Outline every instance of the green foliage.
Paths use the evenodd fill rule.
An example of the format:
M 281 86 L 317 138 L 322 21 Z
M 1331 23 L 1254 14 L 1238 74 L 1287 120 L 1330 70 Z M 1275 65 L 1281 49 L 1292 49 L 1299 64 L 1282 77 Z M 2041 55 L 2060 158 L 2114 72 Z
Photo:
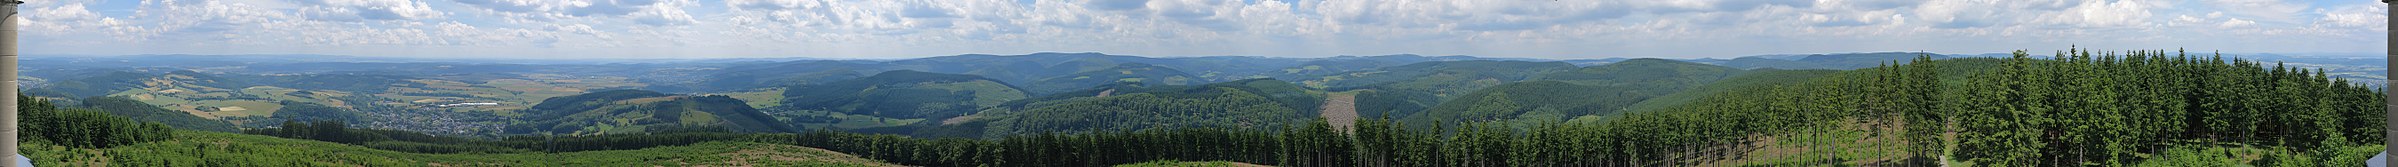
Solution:
M 743 101 L 722 95 L 694 96 L 668 95 L 654 92 L 634 90 L 615 90 L 569 96 L 553 97 L 525 111 L 529 116 L 521 118 L 528 121 L 508 125 L 506 131 L 510 133 L 574 133 L 578 135 L 599 134 L 656 132 L 646 129 L 697 126 L 716 126 L 739 132 L 797 132 L 796 128 L 750 107 Z
M 1643 100 L 1621 110 L 1629 112 L 1652 111 L 1668 107 L 1686 105 L 1707 97 L 1736 93 L 1764 91 L 1779 86 L 1802 82 L 1838 72 L 1833 70 L 1794 70 L 1758 69 L 1748 71 L 1735 76 L 1673 93 Z
M 607 91 L 599 91 L 571 96 L 552 97 L 544 100 L 528 109 L 530 111 L 542 111 L 536 112 L 537 117 L 556 117 L 599 108 L 620 100 L 640 98 L 668 96 L 665 94 L 656 92 L 636 90 L 611 90 Z
M 1303 126 L 1294 126 L 1285 131 L 1281 137 L 1283 146 L 1279 165 L 1294 166 L 1356 166 L 1354 139 L 1349 135 L 1334 129 L 1322 119 L 1318 119 Z
M 1159 128 L 1209 127 L 1240 129 L 1276 128 L 1311 116 L 1300 111 L 1314 111 L 1322 98 L 1294 85 L 1272 79 L 1259 79 L 1195 86 L 1165 86 L 1149 88 L 1145 90 L 1119 90 L 1118 96 L 1079 98 L 1029 104 L 1019 111 L 995 113 L 988 113 L 992 122 L 984 135 L 991 137 L 1052 132 L 1120 131 Z
M 1092 70 L 1042 79 L 1025 86 L 1025 90 L 1039 94 L 1045 94 L 1065 92 L 1121 82 L 1135 82 L 1152 83 L 1162 85 L 1187 85 L 1199 82 L 1198 77 L 1175 69 L 1142 63 L 1125 63 L 1104 69 Z
M 1437 122 L 1461 123 L 1503 121 L 1516 122 L 1515 127 L 1537 122 L 1561 122 L 1577 116 L 1592 115 L 1607 115 L 1620 112 L 1631 105 L 1700 85 L 1705 85 L 1745 71 L 1726 67 L 1659 59 L 1633 59 L 1615 63 L 1541 75 L 1540 80 L 1505 84 L 1475 91 L 1431 107 L 1423 112 L 1405 116 L 1405 122 L 1419 123 L 1419 127 Z
M 19 94 L 17 98 L 20 119 L 21 141 L 32 143 L 43 143 L 78 148 L 105 148 L 164 140 L 173 138 L 172 130 L 165 124 L 141 122 L 133 119 L 110 115 L 109 113 L 87 109 L 59 108 L 48 102 Z
M 269 117 L 282 120 L 295 121 L 331 121 L 354 122 L 365 122 L 365 118 L 364 114 L 357 111 L 347 109 L 331 107 L 315 103 L 300 102 L 294 101 L 284 101 L 280 103 L 285 106 L 283 107 Z
M 235 125 L 224 121 L 205 118 L 178 111 L 169 110 L 138 101 L 121 97 L 91 97 L 82 101 L 84 107 L 106 112 L 118 116 L 131 118 L 137 121 L 161 123 L 174 128 L 225 132 L 232 132 L 236 131 Z
M 1335 91 L 1365 90 L 1356 100 L 1360 115 L 1375 115 L 1388 114 L 1396 116 L 1404 116 L 1417 113 L 1445 101 L 1479 90 L 1511 82 L 1516 82 L 1534 78 L 1539 74 L 1570 70 L 1576 67 L 1571 64 L 1559 62 L 1498 61 L 1482 60 L 1433 61 L 1379 68 L 1375 70 L 1350 72 L 1321 76 L 1303 82 L 1310 86 Z
M 163 74 L 120 71 L 108 71 L 95 74 L 85 74 L 89 77 L 57 81 L 44 88 L 73 98 L 77 98 L 109 95 L 121 91 L 149 87 L 145 82 L 160 81 L 168 81 L 173 82 L 179 86 L 191 86 L 233 89 L 237 89 L 250 86 L 246 83 L 188 70 L 178 70 Z
M 1428 92 L 1414 91 L 1360 90 L 1353 101 L 1359 116 L 1409 116 L 1441 103 L 1441 97 Z
M 846 114 L 867 115 L 889 118 L 947 118 L 969 114 L 981 108 L 996 105 L 1000 102 L 1025 98 L 1027 94 L 1012 87 L 995 81 L 971 75 L 945 74 L 901 70 L 881 73 L 870 77 L 820 84 L 790 86 L 785 89 L 783 104 L 769 110 L 784 112 L 799 110 L 829 111 Z
M 2379 117 L 2357 116 L 2381 110 L 2377 104 L 2383 100 L 2378 91 L 2341 80 L 2326 79 L 2322 74 L 2279 66 L 2267 67 L 2253 61 L 2195 57 L 2161 51 L 2136 51 L 2122 54 L 2075 50 L 2058 53 L 2053 60 L 2032 60 L 2021 52 L 1996 73 L 1973 78 L 1967 92 L 1986 92 L 1965 95 L 1964 109 L 1960 114 L 1960 157 L 1980 164 L 1999 164 L 2015 166 L 2137 163 L 2136 154 L 2170 147 L 2175 143 L 2223 143 L 2244 146 L 2264 146 L 2303 150 L 2315 150 L 2350 143 L 2369 143 L 2382 140 L 2379 131 L 2364 131 L 2350 125 L 2379 125 Z M 2288 159 L 2305 159 L 2306 153 L 2289 156 L 2267 156 Z

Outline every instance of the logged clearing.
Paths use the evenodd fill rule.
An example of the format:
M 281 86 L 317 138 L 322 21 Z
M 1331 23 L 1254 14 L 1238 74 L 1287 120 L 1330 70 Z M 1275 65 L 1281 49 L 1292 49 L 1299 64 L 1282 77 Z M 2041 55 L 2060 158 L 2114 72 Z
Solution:
M 1338 92 L 1336 93 L 1328 93 L 1328 97 L 1321 108 L 1320 115 L 1337 130 L 1346 132 L 1351 128 L 1358 117 L 1354 104 L 1356 92 Z

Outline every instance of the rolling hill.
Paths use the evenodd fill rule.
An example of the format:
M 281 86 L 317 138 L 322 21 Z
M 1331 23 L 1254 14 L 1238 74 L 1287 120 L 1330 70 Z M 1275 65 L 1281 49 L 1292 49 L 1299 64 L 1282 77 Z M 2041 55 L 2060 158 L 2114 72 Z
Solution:
M 806 128 L 863 129 L 905 125 L 924 120 L 936 120 L 971 114 L 986 107 L 999 105 L 1004 102 L 1026 98 L 1028 94 L 1006 83 L 972 75 L 932 73 L 907 70 L 898 70 L 880 73 L 873 76 L 822 84 L 797 85 L 785 87 L 773 97 L 750 97 L 755 98 L 772 98 L 780 104 L 762 110 L 771 115 Z
M 1100 90 L 1077 92 L 1104 92 L 1089 95 L 1070 93 L 1063 93 L 1047 97 L 1022 100 L 987 110 L 967 120 L 948 121 L 928 133 L 953 133 L 949 134 L 919 134 L 925 136 L 997 137 L 1020 134 L 1130 130 L 1181 127 L 1211 127 L 1245 129 L 1275 128 L 1312 117 L 1323 99 L 1321 94 L 1284 81 L 1269 79 L 1253 79 L 1211 84 L 1186 86 L 1172 85 L 1143 86 L 1123 85 L 1104 87 Z
M 1200 83 L 1202 78 L 1170 68 L 1141 63 L 1123 63 L 1111 68 L 1093 70 L 1049 78 L 1038 80 L 1025 88 L 1035 94 L 1045 94 L 1058 93 L 1075 90 L 1085 89 L 1095 86 L 1125 82 L 1139 82 L 1166 85 L 1186 85 Z
M 1375 117 L 1386 115 L 1397 117 L 1412 114 L 1439 103 L 1473 91 L 1493 86 L 1535 78 L 1539 74 L 1569 70 L 1575 68 L 1572 64 L 1557 62 L 1502 61 L 1485 60 L 1462 60 L 1458 61 L 1432 61 L 1320 76 L 1301 82 L 1309 86 L 1334 91 L 1357 91 L 1355 106 L 1360 116 Z
M 672 129 L 717 127 L 736 132 L 794 132 L 798 130 L 755 109 L 749 107 L 743 101 L 722 95 L 702 96 L 674 95 L 638 90 L 612 90 L 569 96 L 554 97 L 523 111 L 529 116 L 518 118 L 527 122 L 509 125 L 506 130 L 510 133 L 541 133 L 587 135 L 592 134 L 616 134 L 649 132 L 654 129 Z
M 1538 80 L 1503 84 L 1482 89 L 1445 101 L 1417 113 L 1406 115 L 1401 121 L 1418 125 L 1430 125 L 1435 122 L 1448 123 L 1489 122 L 1560 122 L 1577 116 L 1612 114 L 1641 101 L 1682 91 L 1691 87 L 1709 84 L 1747 71 L 1727 67 L 1662 59 L 1632 59 L 1619 62 L 1539 75 Z

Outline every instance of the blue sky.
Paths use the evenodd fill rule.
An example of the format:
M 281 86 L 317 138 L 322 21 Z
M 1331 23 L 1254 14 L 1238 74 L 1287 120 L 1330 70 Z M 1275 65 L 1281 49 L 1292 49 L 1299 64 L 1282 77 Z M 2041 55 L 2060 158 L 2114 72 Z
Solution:
M 967 54 L 1019 54 L 1037 52 L 1095 52 L 1150 56 L 1198 56 L 1231 55 L 1299 57 L 1404 54 L 1545 58 L 1660 57 L 1730 57 L 1766 54 L 1901 51 L 1972 53 L 2057 50 L 2076 45 L 2086 48 L 2219 50 L 2234 53 L 2383 53 L 2387 44 L 2387 6 L 2371 0 L 2303 1 L 2249 0 L 2166 1 L 2162 0 L 1654 0 L 1623 1 L 1563 0 L 924 0 L 154 0 L 61 0 L 28 2 L 21 10 L 23 53 L 35 55 L 222 54 L 310 54 L 458 58 L 719 58 L 742 57 L 898 58 Z

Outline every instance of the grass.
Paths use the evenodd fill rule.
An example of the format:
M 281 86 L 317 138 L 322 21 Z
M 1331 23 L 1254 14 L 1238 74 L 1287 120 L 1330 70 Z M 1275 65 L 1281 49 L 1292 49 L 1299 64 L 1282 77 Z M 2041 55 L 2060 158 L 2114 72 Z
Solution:
M 258 100 L 205 100 L 194 102 L 198 105 L 203 106 L 217 107 L 221 110 L 210 114 L 219 117 L 263 116 L 270 115 L 279 110 L 283 105 L 277 103 Z
M 137 144 L 104 149 L 78 149 L 36 142 L 25 143 L 21 149 L 37 166 L 359 166 L 896 166 L 836 152 L 788 145 L 746 142 L 711 142 L 682 146 L 655 147 L 646 149 L 548 153 L 485 154 L 427 154 L 396 152 L 335 143 L 215 132 L 179 131 L 175 140 Z
M 261 116 L 270 115 L 283 107 L 276 102 L 268 100 L 252 99 L 228 100 L 190 100 L 184 96 L 192 94 L 183 93 L 160 93 L 136 89 L 119 92 L 111 95 L 125 97 L 171 110 L 186 112 L 199 116 L 209 118 L 215 118 L 249 116 Z M 201 110 L 200 107 L 214 107 L 220 110 L 211 112 Z
M 299 96 L 291 95 L 291 93 L 303 91 L 303 90 L 270 86 L 255 86 L 240 90 L 241 93 L 266 98 L 267 101 L 295 101 L 315 103 L 335 107 L 348 107 L 347 103 L 334 98 L 346 95 L 347 93 L 332 91 L 310 91 L 308 96 Z

